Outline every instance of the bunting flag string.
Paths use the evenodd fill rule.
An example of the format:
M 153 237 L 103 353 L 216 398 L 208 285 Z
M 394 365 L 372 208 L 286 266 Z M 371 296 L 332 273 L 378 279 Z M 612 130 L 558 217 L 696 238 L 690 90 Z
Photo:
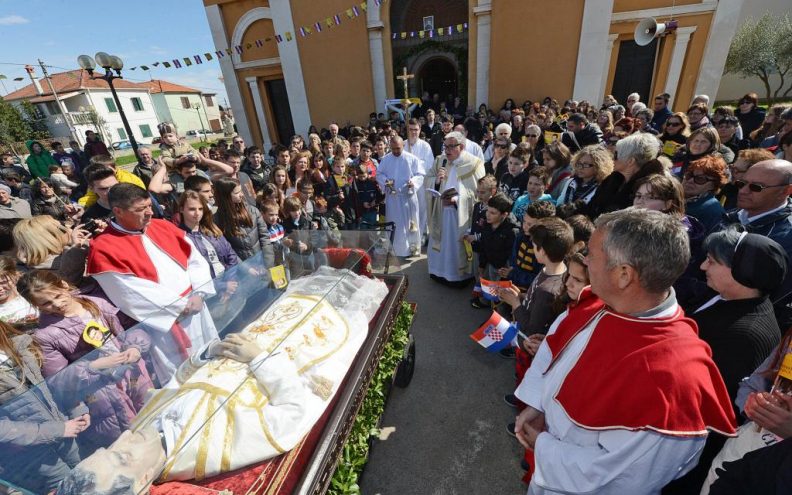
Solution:
M 453 26 L 443 27 L 437 29 L 403 32 L 396 32 L 392 33 L 392 39 L 395 40 L 399 39 L 404 40 L 411 38 L 417 38 L 421 39 L 430 38 L 435 38 L 439 36 L 448 36 L 456 34 L 460 34 L 466 31 L 470 28 L 467 22 Z

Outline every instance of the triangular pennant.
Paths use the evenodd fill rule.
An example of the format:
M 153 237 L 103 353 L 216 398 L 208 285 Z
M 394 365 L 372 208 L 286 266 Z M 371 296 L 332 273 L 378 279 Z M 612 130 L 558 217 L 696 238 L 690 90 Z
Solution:
M 137 65 L 136 67 L 129 68 L 130 71 L 133 71 L 137 69 Z
M 160 62 L 156 62 L 152 64 L 152 66 L 157 67 L 160 65 Z
M 141 70 L 148 71 L 149 69 L 149 67 L 144 65 L 141 65 L 140 68 Z

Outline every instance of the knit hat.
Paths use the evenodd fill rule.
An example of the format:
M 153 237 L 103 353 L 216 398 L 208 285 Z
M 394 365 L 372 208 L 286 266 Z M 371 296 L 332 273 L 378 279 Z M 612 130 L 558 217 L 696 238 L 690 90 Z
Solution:
M 780 286 L 786 275 L 788 266 L 787 255 L 781 245 L 766 236 L 750 233 L 743 233 L 735 249 L 731 270 L 733 278 L 739 283 L 747 287 L 757 289 L 765 293 L 770 293 Z
M 0 183 L 0 190 L 4 190 L 5 191 L 9 194 L 13 193 L 12 192 L 10 187 L 4 183 Z

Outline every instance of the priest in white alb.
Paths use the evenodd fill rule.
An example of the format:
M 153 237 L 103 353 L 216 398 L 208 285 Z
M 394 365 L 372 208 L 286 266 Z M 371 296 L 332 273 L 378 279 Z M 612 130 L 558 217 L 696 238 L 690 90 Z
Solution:
M 461 237 L 470 230 L 473 209 L 476 202 L 476 190 L 479 180 L 486 174 L 483 160 L 465 151 L 464 147 L 466 140 L 465 136 L 455 130 L 446 135 L 444 141 L 444 153 L 437 157 L 432 168 L 427 172 L 426 179 L 430 188 L 445 196 L 432 194 L 428 200 L 428 216 L 429 242 L 427 250 L 429 272 L 431 277 L 447 282 L 465 282 L 473 277 L 472 258 L 468 256 Z M 453 190 L 456 194 L 450 195 Z
M 534 454 L 534 470 L 528 491 L 530 495 L 550 494 L 659 495 L 665 485 L 695 468 L 710 430 L 731 436 L 734 432 L 735 418 L 726 387 L 711 357 L 710 347 L 698 337 L 696 322 L 686 317 L 677 303 L 672 285 L 687 266 L 690 255 L 688 235 L 683 225 L 671 215 L 633 208 L 599 216 L 586 259 L 592 287 L 583 289 L 578 301 L 554 322 L 515 394 L 526 406 L 513 427 L 519 441 Z
M 431 147 L 429 143 L 419 138 L 421 126 L 417 119 L 410 119 L 407 126 L 408 136 L 407 142 L 404 145 L 405 150 L 419 158 L 426 172 L 431 169 L 434 162 L 434 156 Z M 417 194 L 419 206 L 419 229 L 422 236 L 426 235 L 427 231 L 427 203 L 426 192 L 427 182 L 423 180 L 423 183 Z
M 203 299 L 215 293 L 208 264 L 181 229 L 164 220 L 152 219 L 151 199 L 146 191 L 136 185 L 121 183 L 112 187 L 107 195 L 114 217 L 107 229 L 92 241 L 87 264 L 87 274 L 93 276 L 105 292 L 112 303 L 127 315 L 141 323 L 152 339 L 151 358 L 158 378 L 163 383 L 169 379 L 181 363 L 190 355 L 191 349 L 200 347 L 217 336 L 217 331 Z
M 420 253 L 421 235 L 419 221 L 419 205 L 418 194 L 422 189 L 425 172 L 424 166 L 420 159 L 411 153 L 404 151 L 404 143 L 402 138 L 398 136 L 393 136 L 390 141 L 391 152 L 383 157 L 377 169 L 376 179 L 385 196 L 386 221 L 395 223 L 395 232 L 393 245 L 394 255 L 401 257 L 414 256 Z

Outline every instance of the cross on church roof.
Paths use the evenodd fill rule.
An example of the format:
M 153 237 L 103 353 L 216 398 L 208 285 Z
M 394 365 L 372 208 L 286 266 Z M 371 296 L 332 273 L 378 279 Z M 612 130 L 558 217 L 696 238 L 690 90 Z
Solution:
M 409 98 L 408 84 L 408 80 L 414 78 L 414 74 L 408 74 L 406 66 L 404 67 L 401 75 L 397 76 L 397 79 L 402 80 L 404 85 L 404 98 L 407 99 Z

